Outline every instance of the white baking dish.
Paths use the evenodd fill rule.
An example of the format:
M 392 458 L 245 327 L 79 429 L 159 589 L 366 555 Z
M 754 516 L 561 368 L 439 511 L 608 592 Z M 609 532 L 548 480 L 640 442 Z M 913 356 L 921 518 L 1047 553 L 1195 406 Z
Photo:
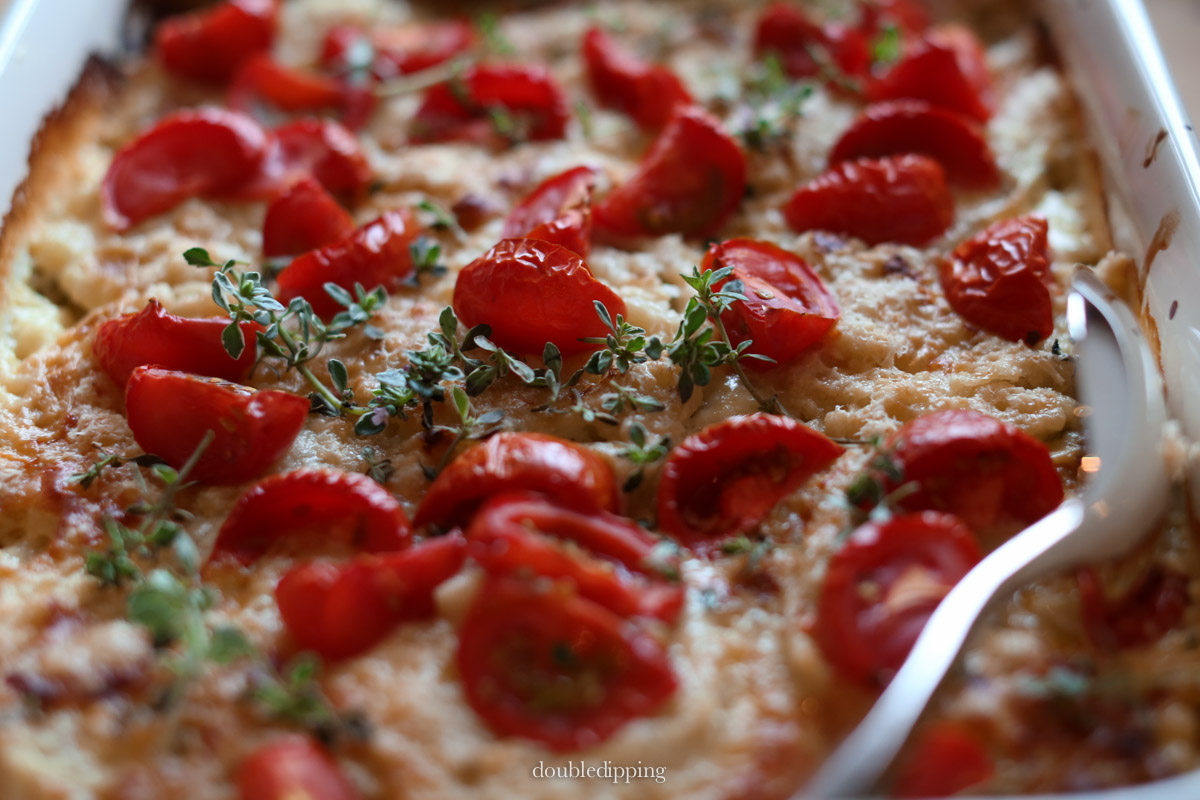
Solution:
M 1192 439 L 1200 440 L 1200 157 L 1197 137 L 1187 118 L 1140 0 L 1042 0 L 1039 8 L 1082 102 L 1086 126 L 1102 166 L 1115 240 L 1120 250 L 1137 255 L 1145 287 L 1142 313 L 1148 329 L 1156 329 L 1171 410 Z M 129 0 L 13 0 L 0 31 L 0 97 L 3 101 L 0 130 L 0 215 L 9 213 L 11 196 L 26 175 L 30 146 L 43 118 L 65 99 L 90 54 L 119 55 Z M 1114 791 L 1060 796 L 1059 800 L 1190 800 L 1200 797 L 1200 771 L 1177 778 Z M 1192 497 L 1200 500 L 1200 470 L 1192 470 Z

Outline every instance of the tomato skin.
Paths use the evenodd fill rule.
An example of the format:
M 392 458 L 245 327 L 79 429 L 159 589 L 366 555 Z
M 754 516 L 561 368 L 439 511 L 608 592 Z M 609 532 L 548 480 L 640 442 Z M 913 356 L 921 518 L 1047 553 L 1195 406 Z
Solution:
M 255 322 L 241 322 L 240 326 L 246 346 L 241 356 L 235 360 L 226 352 L 222 343 L 222 333 L 229 323 L 226 317 L 186 318 L 167 313 L 157 300 L 151 299 L 141 311 L 124 315 L 107 321 L 98 328 L 92 349 L 101 366 L 115 382 L 123 386 L 137 366 L 157 365 L 170 369 L 233 381 L 243 380 L 252 369 L 256 356 L 255 333 L 263 328 Z
M 778 58 L 785 73 L 794 78 L 812 77 L 820 72 L 820 65 L 811 53 L 813 49 L 823 50 L 840 71 L 850 76 L 857 76 L 866 72 L 870 62 L 870 52 L 866 37 L 856 29 L 834 23 L 822 26 L 815 23 L 800 9 L 783 3 L 772 3 L 761 14 L 755 29 L 754 48 L 755 56 L 760 59 L 772 54 Z
M 310 118 L 298 120 L 280 127 L 274 131 L 262 168 L 256 177 L 236 193 L 239 199 L 271 199 L 305 176 L 312 176 L 327 190 L 345 204 L 352 205 L 365 196 L 372 181 L 371 168 L 355 135 L 345 127 L 330 120 Z
M 416 529 L 435 526 L 444 530 L 467 524 L 481 503 L 490 497 L 504 492 L 529 491 L 541 493 L 560 504 L 583 513 L 598 511 L 617 512 L 619 504 L 619 489 L 611 467 L 605 460 L 588 449 L 570 441 L 542 434 L 502 432 L 471 448 L 454 459 L 431 484 L 414 515 L 413 523 Z
M 710 426 L 684 440 L 666 459 L 657 494 L 658 524 L 661 530 L 686 545 L 711 548 L 725 538 L 747 533 L 763 521 L 777 503 L 842 454 L 842 448 L 827 437 L 790 418 L 761 413 L 731 418 Z
M 874 0 L 862 4 L 862 16 L 859 27 L 869 37 L 876 37 L 888 24 L 894 24 L 904 33 L 910 36 L 918 36 L 929 27 L 929 15 L 923 4 L 917 0 Z
M 343 773 L 329 752 L 307 737 L 296 735 L 289 735 L 259 747 L 238 766 L 236 778 L 239 800 L 295 800 L 300 797 L 309 800 L 360 800 L 360 795 Z
M 611 288 L 592 276 L 585 262 L 575 253 L 559 245 L 537 239 L 510 239 L 502 241 L 459 272 L 452 304 L 460 320 L 468 327 L 486 323 L 492 330 L 491 339 L 501 347 L 525 354 L 541 354 L 547 341 L 556 344 L 564 355 L 582 352 L 593 346 L 578 340 L 584 337 L 604 336 L 608 330 L 595 311 L 594 302 L 603 303 L 612 318 L 627 311 L 624 302 Z
M 922 100 L 895 100 L 870 105 L 841 137 L 831 152 L 830 159 L 831 164 L 863 158 L 872 158 L 911 153 L 929 156 L 941 163 L 950 182 L 965 189 L 984 190 L 995 188 L 1000 182 L 1000 172 L 983 132 L 973 120 L 951 111 L 933 106 Z
M 694 107 L 676 107 L 673 117 L 641 160 L 636 171 L 624 184 L 616 188 L 594 208 L 596 231 L 617 239 L 678 233 L 688 237 L 704 237 L 715 233 L 740 206 L 746 186 L 746 161 L 742 151 L 717 120 L 705 111 Z
M 678 76 L 665 67 L 648 63 L 624 49 L 603 29 L 593 26 L 587 30 L 581 42 L 589 86 L 600 105 L 628 114 L 643 130 L 654 132 L 666 125 L 677 105 L 689 105 L 694 101 Z
M 553 504 L 537 494 L 521 493 L 496 496 L 482 506 L 468 529 L 469 553 L 491 575 L 534 575 L 572 583 L 579 595 L 623 617 L 646 616 L 673 623 L 683 608 L 684 592 L 682 585 L 668 582 L 652 567 L 657 540 L 628 519 L 606 512 L 582 513 Z M 578 546 L 584 553 L 576 553 L 562 545 L 566 542 Z
M 950 722 L 940 722 L 932 725 L 921 735 L 893 784 L 890 796 L 897 798 L 938 798 L 954 796 L 963 790 L 987 780 L 995 773 L 994 765 L 984 748 L 965 726 Z
M 951 307 L 968 323 L 1008 340 L 1034 345 L 1050 336 L 1054 328 L 1047 223 L 1041 218 L 1025 216 L 996 223 L 973 238 L 959 245 L 950 256 L 943 260 L 940 269 L 941 286 Z
M 278 275 L 279 300 L 286 305 L 292 298 L 302 296 L 309 301 L 316 313 L 323 318 L 329 318 L 342 309 L 323 289 L 325 283 L 332 282 L 349 291 L 359 282 L 367 291 L 381 285 L 388 289 L 399 287 L 414 269 L 410 247 L 421 231 L 414 214 L 408 208 L 387 211 L 379 218 L 353 231 L 341 240 L 301 255 Z
M 302 530 L 320 526 L 326 528 L 351 519 L 356 523 L 349 531 L 351 543 L 365 552 L 376 553 L 403 550 L 411 544 L 410 522 L 401 505 L 388 491 L 366 475 L 325 469 L 302 469 L 270 476 L 255 484 L 237 500 L 219 531 L 212 553 L 212 559 L 227 555 L 246 565 L 260 557 L 277 541 Z
M 767 242 L 745 239 L 733 239 L 711 245 L 701 265 L 702 270 L 730 267 L 734 270 L 730 279 L 743 281 L 747 301 L 736 301 L 721 317 L 734 344 L 749 340 L 755 342 L 749 351 L 772 358 L 775 363 L 756 360 L 745 361 L 746 366 L 761 370 L 779 368 L 793 362 L 818 343 L 836 323 L 841 314 L 835 299 L 809 265 L 800 257 Z
M 445 83 L 430 88 L 414 117 L 410 140 L 418 144 L 437 142 L 467 142 L 479 144 L 505 144 L 490 118 L 489 109 L 501 109 L 527 127 L 527 141 L 563 139 L 570 114 L 567 95 L 545 68 L 519 65 L 490 66 L 480 65 L 465 69 L 455 86 Z
M 1190 602 L 1187 576 L 1155 565 L 1121 596 L 1114 599 L 1107 597 L 1098 573 L 1091 567 L 1080 568 L 1076 573 L 1084 629 L 1095 648 L 1111 652 L 1154 644 L 1181 622 Z
M 229 0 L 213 7 L 172 17 L 162 22 L 155 32 L 155 44 L 159 59 L 166 71 L 181 77 L 212 84 L 226 84 L 247 59 L 270 48 L 274 37 L 278 4 L 275 0 Z
M 868 685 L 885 685 L 904 661 L 928 619 L 947 592 L 981 559 L 980 551 L 971 532 L 958 518 L 934 512 L 924 512 L 880 522 L 869 522 L 856 530 L 829 562 L 819 598 L 818 619 L 813 633 L 825 656 L 845 678 Z
M 466 541 L 459 535 L 450 535 L 429 540 L 400 551 L 359 556 L 342 563 L 317 561 L 305 563 L 291 569 L 281 578 L 276 588 L 276 599 L 282 619 L 292 637 L 302 648 L 313 651 L 329 661 L 353 657 L 367 651 L 402 623 L 432 618 L 435 612 L 434 590 L 460 570 L 466 558 Z
M 437 20 L 389 28 L 375 29 L 369 32 L 355 25 L 337 25 L 328 31 L 323 42 L 321 58 L 322 67 L 332 72 L 341 73 L 355 67 L 350 61 L 353 48 L 370 48 L 372 57 L 369 68 L 371 77 L 379 81 L 424 70 L 442 63 L 470 49 L 475 43 L 475 29 L 467 22 L 459 20 Z
M 961 25 L 945 25 L 929 31 L 923 39 L 908 48 L 902 59 L 885 75 L 868 86 L 868 98 L 874 103 L 902 99 L 915 99 L 986 122 L 991 117 L 993 100 L 991 78 L 982 45 L 973 32 Z
M 824 230 L 856 237 L 871 245 L 889 242 L 921 246 L 944 233 L 954 220 L 954 202 L 941 165 L 926 156 L 906 154 L 878 159 L 864 158 L 837 164 L 795 192 L 783 210 L 789 225 L 794 231 Z
M 126 415 L 135 439 L 145 452 L 159 456 L 177 470 L 184 465 L 209 430 L 214 432 L 215 438 L 203 453 L 191 473 L 190 478 L 201 483 L 219 485 L 237 484 L 259 476 L 289 448 L 307 419 L 310 401 L 300 396 L 280 391 L 257 391 L 241 385 L 152 366 L 140 366 L 134 370 L 126 386 Z
M 250 58 L 242 65 L 234 79 L 229 96 L 229 106 L 239 111 L 249 111 L 257 99 L 266 100 L 282 111 L 299 111 L 337 108 L 343 103 L 343 88 L 339 82 L 324 75 L 287 67 L 265 54 Z
M 268 206 L 264 220 L 262 251 L 264 256 L 269 258 L 303 253 L 332 244 L 352 234 L 356 226 L 350 214 L 312 177 L 304 177 L 282 193 Z
M 166 212 L 190 197 L 214 197 L 233 193 L 258 173 L 264 161 L 269 142 L 267 133 L 250 117 L 226 110 L 208 108 L 179 112 L 165 117 L 120 150 L 109 167 L 101 188 L 105 221 L 115 230 L 124 231 L 148 218 Z
M 606 609 L 580 597 L 562 592 L 541 592 L 532 586 L 509 579 L 493 579 L 484 585 L 461 626 L 456 661 L 467 702 L 494 733 L 537 741 L 556 753 L 577 750 L 603 743 L 634 718 L 654 715 L 672 696 L 678 685 L 666 653 L 658 642 Z
M 546 179 L 515 207 L 507 219 L 502 232 L 502 239 L 532 238 L 551 242 L 567 248 L 586 260 L 589 251 L 592 230 L 591 197 L 595 186 L 597 174 L 594 169 L 584 166 L 571 169 Z

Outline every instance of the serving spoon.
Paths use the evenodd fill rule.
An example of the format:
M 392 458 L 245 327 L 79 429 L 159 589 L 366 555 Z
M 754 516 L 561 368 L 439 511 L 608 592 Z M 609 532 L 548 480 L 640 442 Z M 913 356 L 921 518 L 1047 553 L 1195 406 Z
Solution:
M 1088 268 L 1080 267 L 1074 276 L 1067 306 L 1068 329 L 1078 351 L 1077 378 L 1089 457 L 1084 469 L 1092 475 L 1082 498 L 1072 498 L 989 554 L 948 593 L 930 618 L 903 665 L 868 714 L 797 797 L 828 799 L 866 794 L 893 761 L 984 612 L 995 599 L 1007 597 L 1036 578 L 1077 565 L 1116 557 L 1130 549 L 1165 513 L 1169 483 L 1161 448 L 1166 415 L 1161 380 L 1155 361 L 1133 315 Z

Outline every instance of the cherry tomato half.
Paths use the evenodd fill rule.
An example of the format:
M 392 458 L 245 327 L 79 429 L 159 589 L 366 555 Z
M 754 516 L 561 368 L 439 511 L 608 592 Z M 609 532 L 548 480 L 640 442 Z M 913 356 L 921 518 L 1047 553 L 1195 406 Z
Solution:
M 474 28 L 467 22 L 456 20 L 437 20 L 384 28 L 374 28 L 369 32 L 355 25 L 338 25 L 328 30 L 323 43 L 321 61 L 324 68 L 335 73 L 345 75 L 366 70 L 377 81 L 424 70 L 442 63 L 470 49 L 475 41 Z
M 746 162 L 743 153 L 717 120 L 699 107 L 677 107 L 671 120 L 641 160 L 636 171 L 624 184 L 616 188 L 594 208 L 597 230 L 617 239 L 678 233 L 690 237 L 703 237 L 715 233 L 740 206 L 746 186 Z
M 565 92 L 547 71 L 541 67 L 512 65 L 486 66 L 470 67 L 451 82 L 435 86 L 428 91 L 414 118 L 410 138 L 415 143 L 446 142 L 463 142 L 508 144 L 522 140 L 535 141 L 559 139 L 564 136 L 569 115 L 569 105 Z
M 385 489 L 367 475 L 324 469 L 302 469 L 268 477 L 257 483 L 238 499 L 220 529 L 211 558 L 227 554 L 247 565 L 261 556 L 276 542 L 299 534 L 316 533 L 323 542 L 336 535 L 362 552 L 377 553 L 402 550 L 411 544 L 410 522 L 400 503 Z
M 759 58 L 775 54 L 786 73 L 793 78 L 811 77 L 821 72 L 823 58 L 847 76 L 858 76 L 865 73 L 871 61 L 868 39 L 859 30 L 835 23 L 817 25 L 800 9 L 784 3 L 772 3 L 761 14 L 755 30 L 754 53 Z
M 1189 604 L 1188 579 L 1185 575 L 1156 566 L 1146 571 L 1121 597 L 1112 600 L 1106 595 L 1099 574 L 1091 567 L 1080 568 L 1076 574 L 1084 628 L 1093 645 L 1102 650 L 1113 651 L 1153 644 L 1180 623 Z
M 351 206 L 366 194 L 372 180 L 371 169 L 357 138 L 350 130 L 331 120 L 311 118 L 292 122 L 275 130 L 261 171 L 252 181 L 238 191 L 237 196 L 243 199 L 270 199 L 304 177 L 311 176 L 343 203 Z
M 620 111 L 631 117 L 645 131 L 658 131 L 669 121 L 676 106 L 692 104 L 693 100 L 682 81 L 668 68 L 647 63 L 624 49 L 601 28 L 592 27 L 584 34 L 582 48 L 589 84 L 593 94 L 602 106 Z
M 289 570 L 276 586 L 276 598 L 281 617 L 290 634 L 302 648 L 314 651 L 327 660 L 348 658 L 363 653 L 378 643 L 401 623 L 431 618 L 435 611 L 434 590 L 460 570 L 466 558 L 466 542 L 461 536 L 451 535 L 429 540 L 397 552 L 358 556 L 342 563 L 309 562 Z
M 869 84 L 868 95 L 871 102 L 905 99 L 915 99 L 986 122 L 992 114 L 992 87 L 990 74 L 982 44 L 968 28 L 958 25 L 945 25 L 929 31 L 924 38 L 908 48 L 903 58 L 885 76 Z
M 685 439 L 666 459 L 657 494 L 658 522 L 660 529 L 687 545 L 714 544 L 720 539 L 747 533 L 761 523 L 778 502 L 839 456 L 843 449 L 829 438 L 789 418 L 761 413 L 727 419 Z
M 840 312 L 836 301 L 810 266 L 799 256 L 766 242 L 747 239 L 734 239 L 711 245 L 702 263 L 702 269 L 733 268 L 731 279 L 742 281 L 747 301 L 737 301 L 721 316 L 734 345 L 752 339 L 751 352 L 769 357 L 773 362 L 747 360 L 745 365 L 758 369 L 768 369 L 788 365 L 818 343 L 837 322 Z
M 535 740 L 557 753 L 582 749 L 602 743 L 635 718 L 655 715 L 678 687 L 666 653 L 656 640 L 601 606 L 563 591 L 544 592 L 510 579 L 493 579 L 484 585 L 461 626 L 456 661 L 468 703 L 495 734 Z
M 539 495 L 505 494 L 486 502 L 475 516 L 467 532 L 471 556 L 491 575 L 535 575 L 572 583 L 579 595 L 623 617 L 640 616 L 654 617 L 669 623 L 676 621 L 685 597 L 682 585 L 664 580 L 662 567 L 654 568 L 656 540 L 633 522 L 614 514 L 601 511 L 582 513 L 553 504 Z
M 314 178 L 306 176 L 295 183 L 268 206 L 264 220 L 262 250 L 264 256 L 269 258 L 303 253 L 332 244 L 351 235 L 356 227 L 353 218 Z
M 454 311 L 466 326 L 488 324 L 492 331 L 490 338 L 501 347 L 521 353 L 541 354 L 547 342 L 553 342 L 564 355 L 581 352 L 593 346 L 578 340 L 585 337 L 603 337 L 608 329 L 595 311 L 594 302 L 603 304 L 612 318 L 625 313 L 626 307 L 620 296 L 592 275 L 585 262 L 574 252 L 551 242 L 533 239 L 506 239 L 462 269 L 457 277 L 453 300 Z
M 235 192 L 258 174 L 268 149 L 268 136 L 254 119 L 239 113 L 212 108 L 179 112 L 164 118 L 120 150 L 107 171 L 101 189 L 105 220 L 115 230 L 124 231 L 143 220 L 170 210 L 188 198 L 223 196 Z
M 830 155 L 831 164 L 858 159 L 913 153 L 929 156 L 941 163 L 951 183 L 973 190 L 984 190 L 996 187 L 1000 180 L 1000 172 L 983 132 L 974 121 L 960 114 L 933 106 L 921 100 L 897 100 L 870 105 L 837 142 Z
M 344 100 L 344 87 L 337 80 L 321 74 L 284 66 L 265 54 L 248 59 L 239 70 L 230 89 L 229 106 L 240 111 L 250 111 L 257 101 L 264 100 L 282 111 L 314 111 L 340 108 Z
M 944 514 L 925 512 L 891 519 L 885 522 L 870 522 L 858 528 L 830 560 L 820 594 L 818 615 L 814 635 L 826 658 L 847 678 L 869 685 L 886 685 L 908 654 L 933 611 L 954 585 L 981 559 L 974 537 L 960 520 Z
M 435 526 L 444 530 L 467 524 L 481 503 L 494 495 L 515 491 L 531 491 L 544 494 L 554 501 L 583 513 L 595 511 L 618 511 L 619 491 L 613 471 L 606 461 L 585 447 L 563 439 L 542 434 L 502 432 L 469 449 L 449 464 L 429 487 L 414 516 L 414 527 L 421 528 Z
M 357 800 L 361 797 L 343 773 L 329 752 L 307 737 L 294 735 L 278 739 L 258 748 L 239 765 L 237 772 L 237 786 L 240 800 Z
M 1044 219 L 1027 216 L 998 222 L 973 238 L 959 245 L 949 257 L 943 260 L 940 270 L 941 285 L 951 307 L 968 323 L 1011 341 L 1023 341 L 1031 347 L 1051 335 L 1054 326 L 1048 241 L 1048 225 Z
M 289 448 L 303 426 L 309 411 L 309 401 L 300 396 L 280 391 L 262 391 L 216 379 L 149 366 L 141 366 L 134 370 L 126 386 L 126 415 L 135 439 L 145 452 L 157 455 L 179 470 L 198 447 L 207 432 L 213 431 L 215 438 L 200 457 L 190 475 L 190 479 L 207 484 L 236 484 L 258 477 Z
M 342 309 L 324 290 L 324 284 L 331 282 L 349 291 L 358 283 L 369 290 L 381 285 L 388 289 L 398 288 L 413 270 L 411 247 L 421 231 L 414 214 L 406 208 L 387 211 L 379 218 L 357 229 L 341 240 L 301 255 L 278 275 L 279 300 L 286 304 L 293 298 L 301 296 L 308 300 L 317 314 L 327 319 Z
M 966 727 L 952 722 L 940 722 L 932 725 L 920 735 L 900 770 L 892 786 L 891 796 L 897 798 L 925 799 L 951 797 L 990 778 L 994 773 L 994 766 L 984 747 Z
M 877 159 L 864 158 L 837 164 L 795 192 L 783 210 L 789 225 L 795 231 L 823 230 L 859 238 L 872 245 L 890 241 L 920 247 L 945 232 L 954 220 L 954 200 L 946 181 L 945 172 L 938 162 L 926 156 L 907 154 Z
M 501 239 L 533 238 L 564 246 L 586 260 L 589 251 L 592 230 L 591 197 L 596 181 L 596 170 L 586 166 L 571 169 L 548 178 L 532 191 L 511 213 L 505 223 Z
M 135 368 L 144 365 L 157 365 L 170 369 L 233 381 L 244 379 L 252 368 L 256 357 L 255 334 L 262 327 L 252 322 L 242 322 L 240 326 L 246 347 L 239 359 L 234 359 L 226 352 L 222 343 L 222 334 L 230 320 L 224 317 L 186 318 L 167 313 L 157 300 L 151 299 L 141 311 L 124 315 L 107 321 L 98 328 L 92 349 L 102 367 L 117 384 L 124 385 Z
M 155 41 L 159 59 L 167 72 L 193 80 L 222 85 L 234 76 L 244 61 L 269 49 L 274 37 L 278 4 L 276 0 L 230 0 L 212 7 L 168 18 L 160 24 L 155 32 Z

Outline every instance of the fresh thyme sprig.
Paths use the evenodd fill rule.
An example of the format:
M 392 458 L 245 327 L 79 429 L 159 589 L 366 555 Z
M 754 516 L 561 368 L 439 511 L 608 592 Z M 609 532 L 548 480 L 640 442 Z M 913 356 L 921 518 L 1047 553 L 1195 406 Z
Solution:
M 891 451 L 886 449 L 878 449 L 861 472 L 847 487 L 844 500 L 850 514 L 850 524 L 840 533 L 839 538 L 844 540 L 858 527 L 870 520 L 886 520 L 895 514 L 900 502 L 920 488 L 915 481 L 906 481 L 902 466 L 895 458 Z M 880 440 L 876 439 L 869 443 L 878 448 Z
M 454 434 L 453 438 L 435 469 L 427 471 L 428 477 L 433 478 L 450 462 L 459 445 L 464 441 L 483 438 L 495 432 L 503 419 L 503 412 L 495 409 L 476 416 L 467 392 L 460 386 L 456 385 L 451 388 L 452 401 L 460 422 L 454 426 L 435 425 L 431 430 Z
M 745 80 L 742 94 L 747 112 L 745 121 L 738 132 L 748 148 L 762 152 L 786 139 L 794 127 L 795 121 L 803 115 L 803 107 L 814 91 L 812 84 L 793 82 L 783 69 L 781 62 L 776 55 L 770 54 L 754 65 Z
M 449 230 L 460 243 L 465 242 L 468 237 L 466 232 L 455 215 L 430 198 L 426 198 L 417 203 L 417 208 L 430 219 L 428 226 L 434 230 Z
M 632 366 L 651 360 L 659 360 L 665 347 L 657 336 L 647 337 L 644 329 L 628 322 L 619 313 L 614 321 L 603 303 L 594 300 L 594 307 L 597 315 L 610 332 L 603 337 L 588 337 L 580 340 L 586 343 L 604 345 L 603 349 L 595 351 L 585 365 L 584 371 L 594 375 L 604 375 L 614 368 L 624 376 Z
M 422 235 L 417 237 L 410 245 L 410 252 L 414 269 L 409 281 L 412 286 L 419 285 L 421 276 L 426 275 L 436 278 L 445 275 L 448 270 L 441 260 L 441 245 L 434 238 Z
M 477 18 L 476 23 L 484 38 L 485 47 L 490 54 L 501 56 L 512 56 L 517 54 L 517 49 L 500 29 L 500 21 L 496 14 L 489 12 L 482 12 Z
M 873 62 L 877 64 L 890 65 L 900 60 L 903 42 L 901 32 L 898 26 L 894 24 L 884 26 L 873 43 L 871 49 Z
M 632 492 L 643 482 L 645 470 L 648 466 L 666 457 L 670 450 L 670 439 L 666 436 L 660 437 L 657 442 L 648 443 L 648 433 L 644 426 L 634 421 L 629 430 L 630 442 L 619 446 L 618 455 L 632 462 L 637 467 L 623 485 L 623 491 Z

